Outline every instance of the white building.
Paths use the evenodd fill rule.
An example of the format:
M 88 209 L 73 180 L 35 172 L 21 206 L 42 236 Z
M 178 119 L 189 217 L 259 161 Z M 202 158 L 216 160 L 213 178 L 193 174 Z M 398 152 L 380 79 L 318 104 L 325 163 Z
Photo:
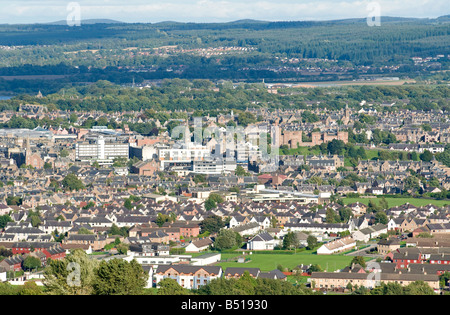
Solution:
M 387 225 L 379 224 L 376 225 L 367 227 L 358 231 L 356 231 L 352 234 L 353 240 L 354 238 L 357 242 L 358 241 L 368 242 L 370 239 L 378 237 L 379 235 L 387 233 L 388 230 Z
M 221 278 L 223 272 L 221 267 L 217 266 L 202 266 L 180 265 L 165 265 L 163 266 L 159 266 L 154 270 L 153 277 L 155 285 L 158 287 L 158 285 L 162 280 L 166 278 L 170 278 L 176 280 L 178 284 L 184 288 L 189 289 L 197 289 L 202 286 L 209 283 L 211 280 Z
M 195 161 L 201 161 L 210 156 L 210 152 L 207 147 L 196 143 L 189 142 L 187 143 L 179 143 L 175 144 L 172 148 L 165 148 L 159 149 L 158 153 L 158 157 L 160 161 L 160 167 L 163 171 L 167 166 L 171 164 L 186 163 L 186 164 L 191 163 Z
M 247 244 L 247 249 L 250 250 L 273 250 L 279 243 L 279 241 L 275 240 L 269 233 L 265 232 L 264 232 L 257 235 L 250 240 Z
M 75 147 L 76 149 L 76 160 L 81 161 L 90 161 L 94 160 L 101 164 L 110 164 L 116 158 L 129 158 L 129 143 L 124 143 L 118 142 L 106 141 L 103 136 L 99 136 L 97 139 L 92 142 L 87 142 L 77 143 Z
M 235 171 L 237 167 L 236 161 L 229 159 L 212 159 L 206 158 L 208 159 L 193 162 L 193 173 L 202 174 L 211 174 L 209 175 L 218 174 L 223 174 L 230 173 Z
M 320 255 L 328 254 L 332 254 L 352 249 L 352 248 L 356 247 L 356 241 L 350 236 L 342 238 L 341 238 L 325 244 L 320 247 L 317 251 L 317 254 Z

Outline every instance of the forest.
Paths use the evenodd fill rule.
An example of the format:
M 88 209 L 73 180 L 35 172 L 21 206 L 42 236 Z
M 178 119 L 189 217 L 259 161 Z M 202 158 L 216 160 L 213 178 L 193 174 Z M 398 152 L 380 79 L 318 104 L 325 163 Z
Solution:
M 448 111 L 450 106 L 448 102 L 450 89 L 448 85 L 358 86 L 303 88 L 290 88 L 280 89 L 278 94 L 269 93 L 262 83 L 256 84 L 243 83 L 235 86 L 227 80 L 214 89 L 215 85 L 209 80 L 199 80 L 165 79 L 161 85 L 141 89 L 121 86 L 108 81 L 102 80 L 90 85 L 69 86 L 54 93 L 39 97 L 23 94 L 8 100 L 0 101 L 0 110 L 18 110 L 20 104 L 27 103 L 44 105 L 50 110 L 90 111 L 94 110 L 106 112 L 149 111 L 179 111 L 197 111 L 214 116 L 234 110 L 245 110 L 249 108 L 265 108 L 271 111 L 278 109 L 314 109 L 319 107 L 331 110 L 340 110 L 346 106 L 358 108 L 361 101 L 373 102 L 376 110 L 389 112 L 400 109 L 421 110 L 427 111 L 434 110 L 441 110 Z M 361 115 L 357 128 L 361 128 L 366 124 L 374 124 L 365 115 Z M 314 121 L 316 117 L 305 112 L 304 121 Z M 381 102 L 396 102 L 393 107 L 382 107 Z
M 308 81 L 328 81 L 356 79 L 364 75 L 410 77 L 414 78 L 432 76 L 448 81 L 448 72 L 450 49 L 450 20 L 448 16 L 435 19 L 415 19 L 383 18 L 380 27 L 369 27 L 364 19 L 314 22 L 268 22 L 247 20 L 227 23 L 180 23 L 170 22 L 150 24 L 83 24 L 79 27 L 44 24 L 22 25 L 0 25 L 0 93 L 36 93 L 40 90 L 45 94 L 54 93 L 67 85 L 77 85 L 106 80 L 119 84 L 141 83 L 145 81 L 179 78 L 191 80 L 198 79 L 243 81 L 247 82 Z M 220 47 L 246 48 L 215 55 L 202 55 L 202 50 L 216 49 Z M 440 56 L 439 60 L 421 64 L 414 64 L 412 57 L 426 58 Z M 33 78 L 23 77 L 31 75 L 40 76 Z M 54 74 L 62 77 L 51 78 Z

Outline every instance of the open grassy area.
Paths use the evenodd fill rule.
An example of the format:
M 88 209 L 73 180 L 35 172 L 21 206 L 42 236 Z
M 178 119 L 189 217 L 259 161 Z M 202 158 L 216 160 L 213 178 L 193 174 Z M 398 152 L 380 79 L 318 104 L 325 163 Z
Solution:
M 413 205 L 418 207 L 423 206 L 430 204 L 440 207 L 450 204 L 450 200 L 441 200 L 425 199 L 408 197 L 404 198 L 390 198 L 385 198 L 388 203 L 389 207 L 393 207 L 402 205 L 406 203 L 409 203 Z M 360 198 L 343 198 L 343 203 L 348 204 L 353 203 L 358 201 L 367 205 L 371 199 L 375 201 L 375 202 L 379 203 L 381 199 L 380 197 L 376 198 Z
M 352 256 L 334 255 L 319 255 L 315 254 L 310 251 L 306 251 L 290 255 L 284 254 L 262 254 L 254 253 L 251 255 L 247 255 L 244 257 L 250 257 L 250 261 L 245 263 L 231 262 L 221 262 L 216 264 L 221 266 L 224 270 L 229 267 L 238 267 L 259 268 L 264 272 L 270 271 L 276 269 L 280 265 L 288 269 L 292 269 L 299 265 L 317 264 L 328 271 L 333 271 L 341 269 L 349 265 L 349 264 L 353 258 Z M 241 253 L 231 254 L 222 254 L 222 260 L 229 259 L 229 258 L 241 256 Z
M 380 151 L 378 150 L 366 150 L 368 149 L 365 150 L 366 154 L 368 160 L 372 160 L 373 158 L 377 158 L 379 156 L 378 152 Z
M 318 149 L 314 149 L 311 147 L 304 146 L 300 147 L 291 149 L 283 150 L 279 150 L 281 155 L 305 155 L 303 156 L 312 155 L 320 155 L 320 150 Z

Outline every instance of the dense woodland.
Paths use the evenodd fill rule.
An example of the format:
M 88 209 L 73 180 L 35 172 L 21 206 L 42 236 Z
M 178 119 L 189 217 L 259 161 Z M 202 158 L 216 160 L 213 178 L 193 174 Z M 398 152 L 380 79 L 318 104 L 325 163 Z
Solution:
M 218 92 L 212 89 L 213 83 L 207 80 L 197 80 L 193 81 L 174 79 L 164 81 L 161 85 L 143 89 L 126 87 L 114 84 L 108 81 L 99 81 L 94 84 L 64 88 L 54 93 L 46 95 L 42 98 L 28 95 L 21 95 L 11 99 L 0 101 L 0 110 L 18 110 L 20 103 L 32 103 L 45 105 L 50 110 L 58 109 L 62 110 L 83 111 L 97 110 L 106 112 L 151 110 L 156 111 L 200 111 L 215 116 L 221 111 L 228 112 L 232 109 L 242 110 L 258 107 L 265 108 L 269 110 L 282 109 L 313 109 L 318 107 L 314 102 L 320 102 L 320 108 L 335 110 L 343 109 L 346 105 L 357 108 L 362 100 L 376 104 L 392 101 L 396 102 L 395 106 L 386 108 L 375 106 L 378 110 L 392 111 L 401 108 L 426 111 L 435 110 L 449 111 L 449 97 L 450 87 L 445 85 L 362 86 L 281 89 L 278 94 L 272 94 L 267 91 L 262 84 L 242 84 L 234 89 L 231 82 L 222 83 Z M 366 120 L 366 116 L 361 116 L 361 123 L 374 123 Z M 305 112 L 305 119 L 312 120 Z

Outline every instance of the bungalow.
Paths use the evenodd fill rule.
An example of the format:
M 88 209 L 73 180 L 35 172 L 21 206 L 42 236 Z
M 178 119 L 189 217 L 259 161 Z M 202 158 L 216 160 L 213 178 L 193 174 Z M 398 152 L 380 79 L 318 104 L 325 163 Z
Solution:
M 247 244 L 247 249 L 250 250 L 273 250 L 274 248 L 279 242 L 274 239 L 269 233 L 265 232 L 264 232 L 257 235 L 250 240 Z
M 208 237 L 209 238 L 198 239 L 200 240 L 191 241 L 186 247 L 186 252 L 198 252 L 207 250 L 213 243 L 212 239 Z
M 317 254 L 319 255 L 332 254 L 352 249 L 356 246 L 356 241 L 350 236 L 346 236 L 348 237 L 341 238 L 330 242 L 323 245 L 317 250 Z

